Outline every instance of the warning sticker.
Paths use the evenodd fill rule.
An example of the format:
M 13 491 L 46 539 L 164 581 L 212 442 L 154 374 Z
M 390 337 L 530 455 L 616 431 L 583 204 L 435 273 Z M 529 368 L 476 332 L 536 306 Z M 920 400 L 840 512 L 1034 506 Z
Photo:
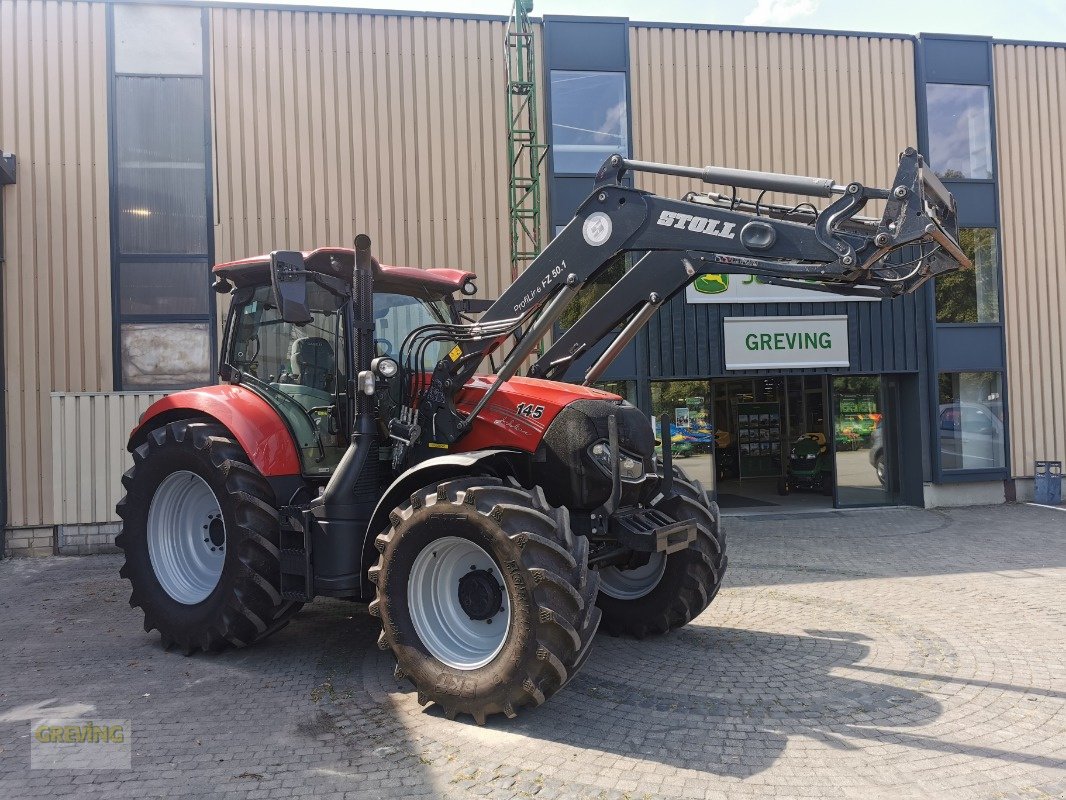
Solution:
M 454 362 L 460 358 L 462 354 L 462 349 L 457 344 L 448 354 L 449 359 Z

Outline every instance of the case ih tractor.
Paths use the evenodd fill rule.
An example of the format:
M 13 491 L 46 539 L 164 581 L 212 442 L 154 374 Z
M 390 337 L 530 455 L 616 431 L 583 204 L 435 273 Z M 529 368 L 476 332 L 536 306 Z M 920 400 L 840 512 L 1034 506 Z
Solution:
M 881 297 L 913 291 L 931 276 L 970 264 L 958 247 L 955 201 L 914 150 L 906 150 L 889 190 L 806 177 L 716 168 L 687 168 L 610 157 L 574 218 L 496 302 L 475 305 L 473 272 L 381 266 L 372 256 L 368 237 L 355 237 L 355 248 L 274 253 L 214 267 L 216 291 L 232 294 L 216 385 L 171 394 L 148 409 L 128 441 L 135 465 L 123 476 L 122 575 L 132 583 L 131 605 L 143 609 L 145 630 L 159 629 L 164 645 L 186 652 L 249 645 L 284 626 L 303 604 L 320 595 L 364 602 L 383 625 L 378 645 L 395 653 L 397 676 L 411 679 L 421 703 L 439 703 L 449 719 L 464 711 L 477 720 L 541 703 L 565 685 L 586 660 L 599 625 L 612 634 L 642 637 L 682 627 L 705 609 L 720 589 L 728 558 L 718 512 L 701 487 L 672 465 L 670 446 L 657 459 L 652 424 L 636 407 L 591 385 L 662 304 L 702 274 L 747 273 L 783 285 Z M 629 268 L 520 377 L 516 374 L 577 292 L 620 256 Z M 624 185 L 626 171 L 659 172 L 734 187 L 731 196 L 708 192 L 670 200 Z M 738 199 L 737 187 L 836 199 L 824 210 Z M 559 381 L 573 361 L 610 337 L 579 386 Z M 857 215 L 869 200 L 886 201 L 880 219 Z

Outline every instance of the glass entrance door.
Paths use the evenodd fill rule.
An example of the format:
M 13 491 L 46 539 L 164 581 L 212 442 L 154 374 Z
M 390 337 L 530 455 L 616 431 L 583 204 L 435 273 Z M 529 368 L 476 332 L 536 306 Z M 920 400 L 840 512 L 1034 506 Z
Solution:
M 651 394 L 654 430 L 663 447 L 669 443 L 674 461 L 692 479 L 700 481 L 708 492 L 715 491 L 717 481 L 714 466 L 715 443 L 710 386 L 709 381 L 657 381 L 651 383 Z M 661 430 L 660 419 L 663 414 L 668 415 L 668 430 Z
M 894 450 L 885 398 L 885 390 L 881 376 L 833 377 L 831 400 L 835 457 L 836 507 L 842 508 L 893 504 L 896 500 L 893 490 Z

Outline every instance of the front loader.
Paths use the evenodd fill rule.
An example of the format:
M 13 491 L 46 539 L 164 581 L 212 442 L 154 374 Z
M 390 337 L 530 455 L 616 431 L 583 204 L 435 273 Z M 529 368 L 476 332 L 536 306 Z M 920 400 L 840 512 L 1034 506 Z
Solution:
M 597 629 L 638 638 L 680 628 L 706 609 L 720 588 L 728 559 L 718 511 L 700 485 L 673 464 L 669 446 L 658 459 L 650 420 L 618 396 L 593 387 L 608 365 L 663 303 L 701 275 L 745 272 L 775 283 L 885 298 L 913 291 L 932 276 L 970 265 L 958 245 L 955 202 L 913 149 L 901 153 L 895 180 L 887 190 L 806 177 L 717 168 L 689 168 L 610 157 L 571 222 L 494 303 L 476 302 L 473 272 L 383 266 L 372 256 L 369 238 L 357 236 L 354 249 L 324 248 L 306 253 L 283 251 L 214 267 L 217 291 L 232 294 L 220 360 L 221 384 L 172 394 L 150 407 L 129 439 L 134 465 L 123 477 L 122 575 L 132 582 L 131 605 L 143 609 L 145 630 L 159 629 L 163 644 L 188 653 L 249 645 L 284 626 L 303 604 L 321 596 L 364 602 L 383 625 L 378 645 L 395 653 L 397 675 L 414 683 L 420 704 L 438 703 L 450 718 L 463 711 L 482 724 L 488 715 L 538 705 L 565 685 L 586 661 Z M 531 363 L 526 377 L 517 375 L 575 295 L 619 257 L 629 266 L 622 278 Z M 657 172 L 733 187 L 732 194 L 692 193 L 676 201 L 623 185 L 629 171 Z M 577 385 L 558 382 L 576 359 L 609 335 L 613 338 Z M 766 191 L 833 199 L 825 209 L 764 203 Z M 858 216 L 870 199 L 886 204 L 879 219 Z M 755 201 L 738 198 L 740 187 L 762 192 Z

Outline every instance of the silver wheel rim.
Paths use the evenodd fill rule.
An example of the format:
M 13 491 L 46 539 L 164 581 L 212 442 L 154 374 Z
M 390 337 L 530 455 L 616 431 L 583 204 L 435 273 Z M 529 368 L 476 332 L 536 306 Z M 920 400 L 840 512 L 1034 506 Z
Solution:
M 632 600 L 646 596 L 658 585 L 665 571 L 667 557 L 660 553 L 652 553 L 646 565 L 634 569 L 624 570 L 614 567 L 607 567 L 599 570 L 601 592 L 612 598 L 622 600 Z
M 226 530 L 219 503 L 212 489 L 199 475 L 187 470 L 181 470 L 168 475 L 158 486 L 153 496 L 148 513 L 147 533 L 149 557 L 155 576 L 166 593 L 174 600 L 185 605 L 194 605 L 206 599 L 217 585 L 221 577 L 225 560 Z
M 485 550 L 469 540 L 457 537 L 444 537 L 429 544 L 417 555 L 412 566 L 408 587 L 408 603 L 413 624 L 420 639 L 432 656 L 448 666 L 462 670 L 473 670 L 489 664 L 502 649 L 511 625 L 511 611 L 509 599 L 497 565 Z M 481 570 L 489 573 L 501 588 L 501 608 L 486 619 L 472 619 L 460 604 L 459 589 L 460 580 L 469 573 Z

